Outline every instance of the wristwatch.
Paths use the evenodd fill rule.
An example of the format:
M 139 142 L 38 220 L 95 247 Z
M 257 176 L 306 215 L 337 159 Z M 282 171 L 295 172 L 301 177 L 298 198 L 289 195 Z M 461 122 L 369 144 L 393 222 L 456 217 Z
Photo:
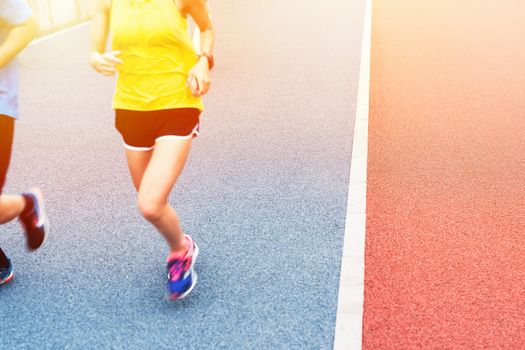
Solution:
M 210 70 L 213 68 L 214 64 L 214 59 L 213 55 L 205 53 L 201 53 L 199 56 L 199 60 L 202 57 L 206 57 L 206 58 L 208 62 L 208 66 Z

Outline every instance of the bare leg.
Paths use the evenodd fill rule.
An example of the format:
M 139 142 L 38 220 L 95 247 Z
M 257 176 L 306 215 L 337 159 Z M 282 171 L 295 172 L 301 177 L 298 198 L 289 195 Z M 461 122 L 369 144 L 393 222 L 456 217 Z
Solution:
M 4 185 L 7 171 L 9 166 L 13 141 L 15 123 L 13 119 L 4 115 L 0 115 L 0 194 Z M 0 195 L 0 225 L 9 222 L 20 215 L 25 205 L 25 201 L 21 195 Z
M 139 192 L 140 185 L 144 174 L 151 158 L 153 151 L 136 151 L 126 150 L 126 154 L 128 163 L 128 167 L 132 178 L 135 189 Z
M 25 205 L 25 201 L 23 197 L 19 195 L 0 195 L 0 224 L 4 224 L 11 221 L 17 217 L 21 214 L 23 210 Z
M 184 238 L 184 233 L 180 225 L 179 219 L 175 211 L 168 203 L 168 197 L 185 164 L 193 140 L 186 140 L 168 140 L 158 141 L 153 152 L 134 152 L 139 154 L 132 154 L 128 150 L 128 163 L 135 185 L 138 189 L 138 205 L 142 215 L 162 233 L 169 245 L 172 252 L 187 250 Z

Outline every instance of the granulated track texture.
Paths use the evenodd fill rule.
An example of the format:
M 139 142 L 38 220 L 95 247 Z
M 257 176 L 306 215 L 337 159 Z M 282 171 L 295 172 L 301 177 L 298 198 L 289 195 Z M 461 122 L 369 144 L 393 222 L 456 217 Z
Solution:
M 519 0 L 446 2 L 409 0 L 401 2 L 374 0 L 373 19 L 370 118 L 364 325 L 363 348 L 368 349 L 518 349 L 525 346 L 525 41 L 525 2 Z

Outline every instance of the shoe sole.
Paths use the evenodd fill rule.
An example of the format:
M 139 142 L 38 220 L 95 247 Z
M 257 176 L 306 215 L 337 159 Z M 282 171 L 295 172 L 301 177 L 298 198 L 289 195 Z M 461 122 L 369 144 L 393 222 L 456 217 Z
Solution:
M 191 293 L 191 292 L 194 288 L 197 282 L 198 278 L 198 276 L 194 269 L 194 266 L 197 259 L 199 253 L 199 249 L 197 245 L 197 244 L 194 243 L 195 247 L 192 260 L 192 263 L 190 267 L 192 276 L 192 283 L 188 290 L 176 297 L 173 297 L 169 296 L 168 298 L 173 301 L 175 301 L 183 299 Z
M 12 280 L 14 276 L 14 272 L 11 272 L 9 276 L 4 280 L 1 283 L 0 281 L 0 285 L 3 285 L 8 283 Z
M 44 245 L 47 240 L 49 233 L 49 222 L 47 218 L 44 201 L 43 194 L 39 188 L 33 188 L 28 192 L 32 194 L 36 197 L 37 205 L 37 214 L 39 218 L 39 222 L 38 222 L 37 226 L 44 226 L 44 237 L 41 243 L 38 248 L 34 249 L 28 248 L 32 251 L 36 250 L 40 248 Z

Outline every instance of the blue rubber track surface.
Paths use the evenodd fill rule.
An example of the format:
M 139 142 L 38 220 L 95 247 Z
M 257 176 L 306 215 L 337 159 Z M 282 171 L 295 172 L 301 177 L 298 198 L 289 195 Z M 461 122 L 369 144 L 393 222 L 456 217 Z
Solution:
M 194 237 L 202 250 L 196 265 L 200 280 L 192 294 L 182 302 L 169 302 L 165 295 L 165 259 L 168 249 L 162 238 L 138 213 L 119 135 L 114 128 L 111 100 L 115 79 L 97 75 L 88 65 L 89 27 L 80 27 L 29 47 L 20 57 L 22 115 L 16 127 L 14 152 L 5 193 L 17 193 L 35 185 L 43 188 L 53 231 L 44 248 L 34 253 L 26 253 L 24 237 L 16 221 L 0 227 L 0 244 L 13 260 L 16 275 L 12 283 L 0 288 L 0 349 L 102 349 L 331 349 L 333 344 L 357 85 L 364 1 L 342 2 L 333 0 L 311 2 L 274 0 L 263 2 L 234 1 L 211 3 L 217 33 L 216 62 L 211 93 L 206 98 L 200 138 L 196 140 L 184 172 L 169 200 L 179 212 L 185 230 Z

